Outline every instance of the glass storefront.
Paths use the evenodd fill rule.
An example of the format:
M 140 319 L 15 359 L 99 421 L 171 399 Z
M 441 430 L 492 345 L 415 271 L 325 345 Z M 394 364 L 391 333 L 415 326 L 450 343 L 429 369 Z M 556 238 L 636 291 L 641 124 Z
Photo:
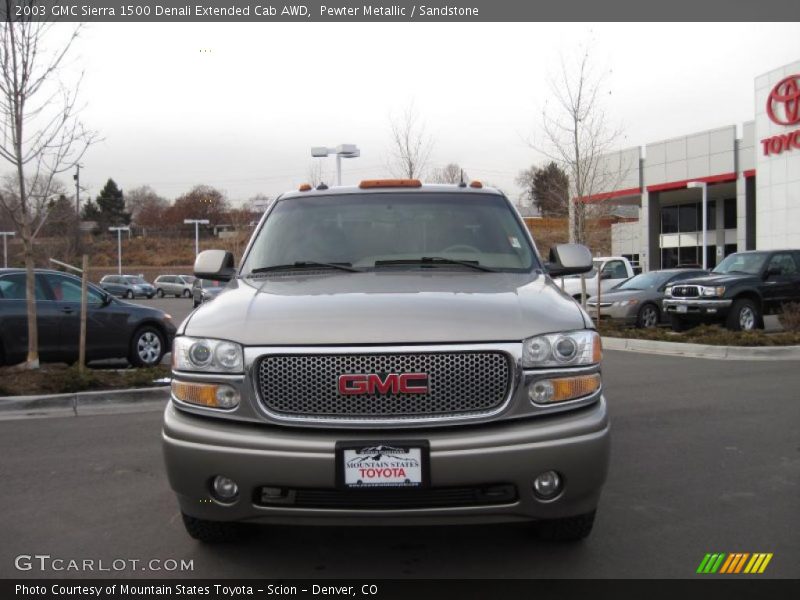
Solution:
M 665 206 L 661 208 L 661 234 L 702 234 L 702 202 Z M 699 236 L 693 236 L 689 239 L 693 245 L 684 245 L 684 240 L 679 240 L 679 245 L 661 248 L 661 268 L 673 268 L 681 266 L 691 266 L 696 267 L 702 265 L 702 245 L 694 245 Z M 724 217 L 724 229 L 736 229 L 737 224 L 736 203 L 735 197 L 719 201 L 724 203 L 723 213 Z M 707 264 L 709 268 L 713 268 L 719 260 L 731 253 L 736 252 L 736 244 L 726 244 L 723 249 L 723 255 L 718 258 L 715 245 L 708 245 L 706 249 Z M 706 231 L 716 231 L 717 202 L 712 200 L 707 202 L 707 222 Z

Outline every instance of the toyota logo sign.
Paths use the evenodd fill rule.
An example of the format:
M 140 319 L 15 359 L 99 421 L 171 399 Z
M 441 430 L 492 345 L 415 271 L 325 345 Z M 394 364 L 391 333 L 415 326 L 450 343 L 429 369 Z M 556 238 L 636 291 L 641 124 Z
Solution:
M 780 125 L 792 125 L 800 123 L 800 75 L 791 75 L 778 82 L 773 88 L 768 96 L 766 109 L 768 115 L 773 122 Z

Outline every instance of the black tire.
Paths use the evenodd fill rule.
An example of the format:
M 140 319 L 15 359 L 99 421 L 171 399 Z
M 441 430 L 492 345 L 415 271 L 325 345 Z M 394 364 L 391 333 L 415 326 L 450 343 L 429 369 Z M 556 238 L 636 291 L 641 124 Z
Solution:
M 757 305 L 753 300 L 746 298 L 739 298 L 734 301 L 727 317 L 726 325 L 729 330 L 736 331 L 750 331 L 764 327 L 763 317 Z
M 165 294 L 163 290 L 164 289 L 158 288 L 156 293 L 159 298 L 163 298 L 165 295 Z
M 148 296 L 147 294 L 147 299 L 152 299 L 154 296 L 154 294 L 149 294 Z
M 187 289 L 184 289 L 182 295 L 185 298 L 189 298 L 191 295 L 191 291 Z
M 636 325 L 639 328 L 653 328 L 659 325 L 660 319 L 660 312 L 657 306 L 651 303 L 645 303 L 639 310 L 637 314 Z
M 128 299 L 132 299 L 134 298 L 134 294 L 132 290 L 127 290 L 124 295 L 124 297 Z
M 214 544 L 219 543 L 227 543 L 236 541 L 242 538 L 246 532 L 246 528 L 243 524 L 235 522 L 228 522 L 210 521 L 196 518 L 182 513 L 183 522 L 187 532 L 191 537 L 204 543 Z
M 146 325 L 137 329 L 134 333 L 131 339 L 129 351 L 129 362 L 136 367 L 151 367 L 159 365 L 167 350 L 164 336 L 160 330 L 156 327 L 151 325 Z
M 683 332 L 691 329 L 694 325 L 693 323 L 684 318 L 674 314 L 670 314 L 670 324 L 672 331 L 679 332 Z
M 546 541 L 561 542 L 569 542 L 582 540 L 592 532 L 596 511 L 592 512 L 572 517 L 539 521 L 535 525 L 537 536 L 541 539 Z

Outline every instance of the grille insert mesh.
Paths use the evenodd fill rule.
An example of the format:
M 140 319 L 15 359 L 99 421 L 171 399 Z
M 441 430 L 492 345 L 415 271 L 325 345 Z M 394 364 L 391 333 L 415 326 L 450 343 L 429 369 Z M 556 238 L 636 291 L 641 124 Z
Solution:
M 511 381 L 511 370 L 506 355 L 501 352 L 439 352 L 435 353 L 373 354 L 267 355 L 258 362 L 257 383 L 261 400 L 269 411 L 282 416 L 339 419 L 370 419 L 439 417 L 486 413 L 500 407 L 507 396 Z M 429 393 L 417 394 L 383 394 L 341 395 L 338 391 L 338 377 L 344 374 L 374 374 L 384 377 L 390 373 L 428 373 Z

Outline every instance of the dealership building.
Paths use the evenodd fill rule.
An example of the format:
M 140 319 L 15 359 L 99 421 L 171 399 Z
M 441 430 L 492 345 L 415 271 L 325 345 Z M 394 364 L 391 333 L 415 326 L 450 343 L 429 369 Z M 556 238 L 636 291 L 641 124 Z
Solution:
M 639 221 L 612 225 L 612 254 L 625 256 L 639 263 L 645 271 L 682 265 L 707 265 L 710 269 L 731 252 L 755 249 L 800 248 L 800 60 L 757 77 L 754 86 L 756 114 L 753 121 L 712 129 L 622 150 L 605 156 L 603 172 L 611 174 L 601 192 L 583 200 L 590 202 L 639 206 Z M 702 208 L 704 195 L 706 208 L 704 229 Z M 703 230 L 705 229 L 705 262 L 703 255 Z

